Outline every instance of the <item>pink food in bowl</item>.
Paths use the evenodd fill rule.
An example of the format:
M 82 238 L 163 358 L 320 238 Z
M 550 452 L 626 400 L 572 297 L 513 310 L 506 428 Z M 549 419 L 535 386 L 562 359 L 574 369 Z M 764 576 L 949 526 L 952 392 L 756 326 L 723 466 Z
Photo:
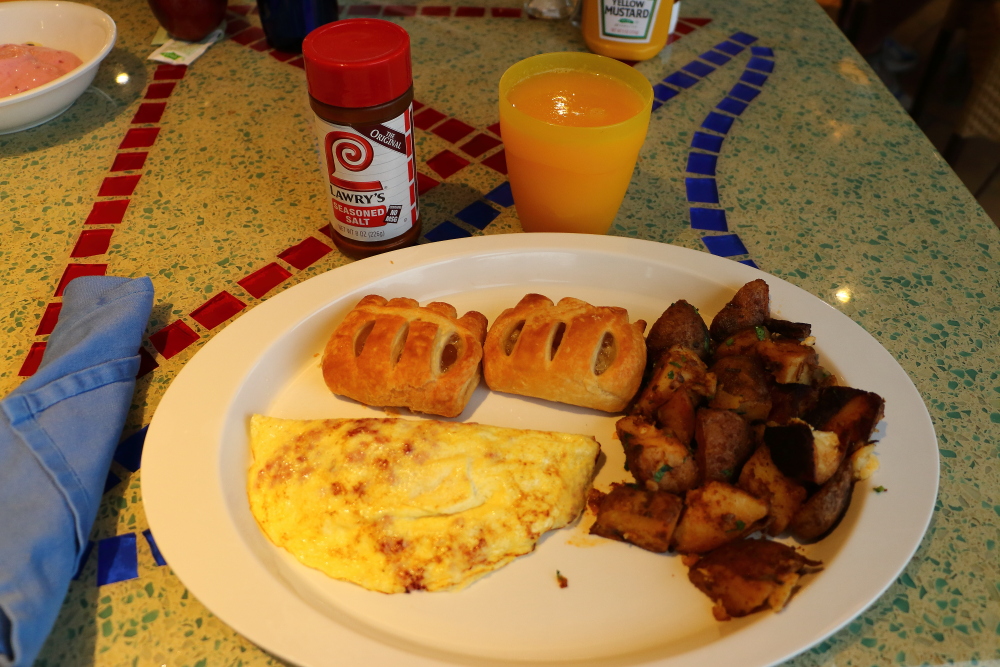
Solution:
M 2 44 L 0 48 L 0 99 L 36 88 L 64 75 L 82 65 L 82 60 L 71 52 L 34 45 L 16 44 Z

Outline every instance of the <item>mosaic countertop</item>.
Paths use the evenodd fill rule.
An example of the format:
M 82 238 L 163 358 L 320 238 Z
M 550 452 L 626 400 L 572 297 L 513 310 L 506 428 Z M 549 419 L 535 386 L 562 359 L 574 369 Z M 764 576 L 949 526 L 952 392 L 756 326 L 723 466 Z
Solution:
M 929 408 L 941 445 L 941 490 L 931 526 L 909 567 L 872 607 L 842 630 L 789 662 L 792 666 L 996 664 L 1000 657 L 1000 277 L 1000 234 L 941 157 L 815 3 L 798 0 L 763 0 L 753 3 L 684 0 L 679 28 L 662 54 L 636 67 L 655 84 L 657 101 L 645 147 L 612 234 L 670 243 L 746 262 L 800 286 L 850 316 L 887 348 L 910 375 Z M 188 593 L 158 553 L 142 509 L 139 462 L 145 425 L 178 368 L 228 322 L 274 293 L 347 262 L 325 235 L 326 203 L 307 110 L 301 58 L 268 49 L 250 5 L 231 5 L 227 37 L 188 69 L 145 61 L 157 26 L 145 3 L 95 2 L 118 22 L 119 41 L 88 91 L 65 115 L 41 127 L 0 138 L 0 307 L 6 344 L 0 352 L 0 396 L 34 370 L 59 311 L 61 287 L 78 274 L 150 275 L 157 291 L 135 398 L 84 562 L 38 665 L 265 665 L 281 664 L 225 625 Z M 343 8 L 344 15 L 389 17 L 411 31 L 424 243 L 463 236 L 520 232 L 508 187 L 496 107 L 496 82 L 507 65 L 538 52 L 585 48 L 571 24 L 528 20 L 516 4 L 358 5 Z

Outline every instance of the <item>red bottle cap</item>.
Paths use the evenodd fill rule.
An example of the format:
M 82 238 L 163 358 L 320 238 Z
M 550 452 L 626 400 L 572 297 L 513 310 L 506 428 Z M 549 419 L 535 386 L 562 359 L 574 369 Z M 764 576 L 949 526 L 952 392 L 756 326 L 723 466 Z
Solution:
M 324 25 L 308 33 L 302 45 L 309 92 L 317 101 L 336 107 L 363 108 L 387 103 L 403 95 L 412 86 L 412 76 L 409 35 L 403 28 L 391 22 L 377 19 L 346 19 Z

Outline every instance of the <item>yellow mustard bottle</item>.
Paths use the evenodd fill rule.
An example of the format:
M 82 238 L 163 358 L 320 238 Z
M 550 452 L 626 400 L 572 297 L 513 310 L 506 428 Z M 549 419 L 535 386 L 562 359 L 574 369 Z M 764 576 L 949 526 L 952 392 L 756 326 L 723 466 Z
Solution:
M 673 0 L 583 0 L 582 34 L 589 49 L 596 53 L 617 59 L 641 61 L 652 58 L 664 48 L 669 34 Z

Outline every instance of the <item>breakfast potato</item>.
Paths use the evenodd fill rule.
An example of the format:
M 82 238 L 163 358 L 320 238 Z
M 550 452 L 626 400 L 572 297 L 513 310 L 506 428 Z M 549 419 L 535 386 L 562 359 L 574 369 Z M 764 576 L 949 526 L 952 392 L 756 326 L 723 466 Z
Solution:
M 878 459 L 875 455 L 875 444 L 869 444 L 856 449 L 850 456 L 850 462 L 852 470 L 852 475 L 855 481 L 859 481 L 867 479 L 879 469 L 880 465 Z
M 743 464 L 752 455 L 754 448 L 749 425 L 745 419 L 733 411 L 708 408 L 702 408 L 697 411 L 695 437 L 697 445 L 695 454 L 702 474 L 703 482 L 715 481 L 730 482 L 736 479 Z
M 652 326 L 646 338 L 647 354 L 647 365 L 651 371 L 661 357 L 674 345 L 680 345 L 696 352 L 701 359 L 706 360 L 711 352 L 711 340 L 707 326 L 696 308 L 684 300 L 679 300 L 671 305 L 657 320 Z
M 715 342 L 720 342 L 737 332 L 745 329 L 764 325 L 770 315 L 769 306 L 769 285 L 762 279 L 757 279 L 742 286 L 731 299 L 714 318 L 710 326 L 710 335 Z
M 793 536 L 805 542 L 817 541 L 826 535 L 837 525 L 849 506 L 854 483 L 853 470 L 850 459 L 846 459 L 834 475 L 814 494 L 805 502 L 792 519 L 790 529 Z
M 708 407 L 733 410 L 745 417 L 749 421 L 760 421 L 766 419 L 771 410 L 772 402 L 769 388 L 773 382 L 759 358 L 750 356 L 732 356 L 722 358 L 714 363 L 709 371 L 716 377 L 717 385 L 715 394 Z
M 718 344 L 715 348 L 713 357 L 716 361 L 725 357 L 734 356 L 757 356 L 757 347 L 760 343 L 771 339 L 771 334 L 764 326 L 756 326 L 735 333 Z
M 787 383 L 773 385 L 771 392 L 772 406 L 767 418 L 768 423 L 785 424 L 794 419 L 802 419 L 814 408 L 818 400 L 819 389 L 816 385 L 810 384 Z
M 802 341 L 811 336 L 811 324 L 794 322 L 785 320 L 768 318 L 764 326 L 773 333 L 786 338 L 790 338 Z
M 626 455 L 626 465 L 640 485 L 651 491 L 661 490 L 676 493 L 682 493 L 697 486 L 700 475 L 696 460 L 689 448 L 672 434 L 656 428 L 654 424 L 637 415 L 621 418 L 616 424 L 616 429 Z
M 650 382 L 642 391 L 631 412 L 651 419 L 658 408 L 666 402 L 680 387 L 701 396 L 710 397 L 716 392 L 716 377 L 709 373 L 705 364 L 694 351 L 676 344 L 661 359 L 661 364 L 657 366 Z
M 760 521 L 768 515 L 768 504 L 743 490 L 724 482 L 712 481 L 700 487 L 687 492 L 685 496 L 685 509 L 674 532 L 673 540 L 675 549 L 682 553 L 704 553 L 731 541 L 742 538 L 758 529 Z
M 757 353 L 764 361 L 765 365 L 779 384 L 794 383 L 810 384 L 818 364 L 818 356 L 815 350 L 810 346 L 793 339 L 763 340 L 756 348 Z
M 820 389 L 817 404 L 805 418 L 815 428 L 836 433 L 849 453 L 867 443 L 883 415 L 884 407 L 884 399 L 877 394 L 849 387 L 831 386 Z
M 768 425 L 764 430 L 763 441 L 769 447 L 773 461 L 784 474 L 794 479 L 817 484 L 823 484 L 834 475 L 843 460 L 846 453 L 844 447 L 835 433 L 815 430 L 805 421 L 794 419 L 787 424 L 778 426 Z
M 656 410 L 656 421 L 660 427 L 671 433 L 685 445 L 689 445 L 694 437 L 696 425 L 696 409 L 698 401 L 698 397 L 689 391 L 683 389 L 676 392 L 662 405 Z
M 793 548 L 773 541 L 746 539 L 727 543 L 689 565 L 689 581 L 716 603 L 712 614 L 719 622 L 770 608 L 776 611 L 782 610 L 796 589 L 801 575 L 820 569 L 823 563 L 805 558 Z
M 662 553 L 669 549 L 670 541 L 683 507 L 683 500 L 678 496 L 667 492 L 647 490 L 624 484 L 614 484 L 609 494 L 600 494 L 591 504 L 595 507 L 596 519 L 590 530 L 591 534 L 630 543 L 650 551 Z
M 756 497 L 768 502 L 769 508 L 766 532 L 773 536 L 783 533 L 807 497 L 807 490 L 802 484 L 784 475 L 774 463 L 767 445 L 761 445 L 744 465 L 738 481 L 738 486 Z

